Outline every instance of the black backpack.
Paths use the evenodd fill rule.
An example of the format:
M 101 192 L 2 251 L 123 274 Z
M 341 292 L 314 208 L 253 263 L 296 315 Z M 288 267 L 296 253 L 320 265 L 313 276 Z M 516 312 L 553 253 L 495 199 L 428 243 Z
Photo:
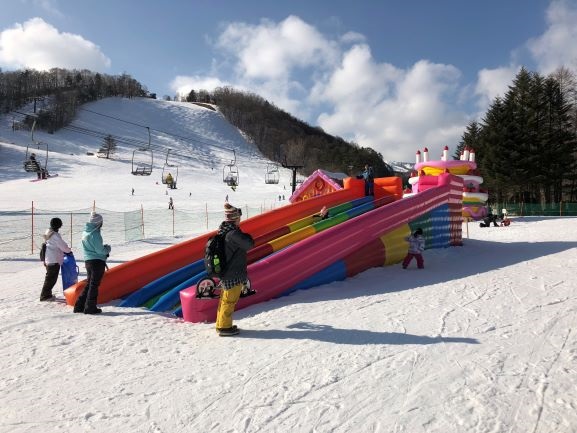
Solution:
M 46 253 L 46 249 L 47 247 L 46 242 L 43 242 L 40 248 L 39 255 L 41 261 L 44 262 L 45 260 Z
M 223 275 L 227 267 L 225 248 L 225 235 L 217 234 L 209 239 L 205 248 L 204 263 L 205 269 L 209 277 L 219 277 Z

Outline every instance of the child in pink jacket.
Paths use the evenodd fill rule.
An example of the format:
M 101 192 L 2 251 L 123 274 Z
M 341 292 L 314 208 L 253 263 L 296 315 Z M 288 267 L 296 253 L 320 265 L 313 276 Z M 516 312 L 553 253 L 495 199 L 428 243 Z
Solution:
M 423 236 L 423 231 L 421 228 L 417 228 L 413 234 L 404 239 L 409 242 L 409 247 L 408 252 L 402 263 L 403 269 L 406 269 L 408 265 L 409 265 L 413 258 L 416 258 L 418 268 L 423 270 L 424 266 L 424 262 L 422 254 L 425 248 L 425 240 Z

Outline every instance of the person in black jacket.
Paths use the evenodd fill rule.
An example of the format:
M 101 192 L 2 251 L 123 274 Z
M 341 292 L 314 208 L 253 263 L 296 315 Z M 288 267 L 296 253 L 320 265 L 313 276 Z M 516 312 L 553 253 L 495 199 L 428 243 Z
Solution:
M 356 177 L 359 179 L 364 179 L 365 183 L 365 196 L 374 196 L 374 175 L 373 168 L 369 164 L 365 164 L 365 169 L 361 174 Z
M 225 212 L 225 219 L 221 224 L 219 228 L 219 234 L 225 235 L 225 248 L 227 263 L 226 269 L 221 278 L 221 285 L 222 289 L 217 312 L 216 329 L 220 336 L 226 336 L 235 335 L 239 333 L 238 327 L 232 324 L 233 320 L 232 317 L 243 288 L 247 281 L 247 251 L 254 246 L 254 241 L 250 234 L 242 232 L 239 226 L 242 213 L 241 209 L 237 208 L 226 202 L 224 206 Z
M 498 227 L 499 225 L 497 221 L 498 221 L 498 216 L 491 213 L 493 212 L 489 211 L 488 215 L 482 220 L 484 221 L 480 223 L 480 227 L 490 227 L 492 223 L 494 227 Z

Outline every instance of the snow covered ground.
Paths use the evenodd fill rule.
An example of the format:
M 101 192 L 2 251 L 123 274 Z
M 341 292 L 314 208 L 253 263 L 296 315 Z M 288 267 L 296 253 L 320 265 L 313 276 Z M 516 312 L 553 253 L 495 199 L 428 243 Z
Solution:
M 44 270 L 34 255 L 0 259 L 0 432 L 7 432 L 316 432 L 379 432 L 572 433 L 577 431 L 577 276 L 577 218 L 514 218 L 510 227 L 480 228 L 475 223 L 463 227 L 464 247 L 425 251 L 425 269 L 375 268 L 350 279 L 293 294 L 236 312 L 234 321 L 243 331 L 235 338 L 218 338 L 212 324 L 190 324 L 166 315 L 108 305 L 99 317 L 74 314 L 64 303 L 60 281 L 54 290 L 60 302 L 38 303 Z M 164 192 L 153 180 L 130 176 L 129 162 L 110 162 L 84 156 L 99 143 L 88 137 L 77 141 L 66 131 L 49 136 L 55 150 L 54 162 L 59 178 L 33 184 L 20 167 L 25 136 L 19 142 L 9 128 L 0 128 L 0 210 L 25 209 L 31 200 L 45 202 L 44 209 L 68 209 L 90 206 L 92 199 L 118 211 L 132 207 L 126 190 L 132 185 L 150 205 L 166 206 Z M 207 165 L 191 168 L 188 178 L 198 201 L 220 209 L 225 194 L 230 193 L 233 204 L 272 198 L 283 185 L 264 185 L 264 172 L 256 157 L 244 159 L 245 172 L 253 172 L 234 194 Z M 189 108 L 174 103 L 135 101 L 149 108 L 138 109 L 124 101 L 103 100 L 90 109 L 118 116 L 118 105 L 125 106 L 124 119 L 138 123 L 143 112 L 153 113 L 147 122 L 172 109 L 190 120 Z M 113 245 L 111 266 L 178 242 L 172 238 L 154 238 L 143 241 Z M 196 133 L 217 136 L 223 129 L 198 120 Z M 72 151 L 81 142 L 82 150 Z

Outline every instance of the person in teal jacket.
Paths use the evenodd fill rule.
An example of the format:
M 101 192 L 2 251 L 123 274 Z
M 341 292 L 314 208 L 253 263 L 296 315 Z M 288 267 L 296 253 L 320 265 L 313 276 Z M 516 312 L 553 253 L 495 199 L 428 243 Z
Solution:
M 106 260 L 111 250 L 110 246 L 103 243 L 101 232 L 103 221 L 102 215 L 92 212 L 89 220 L 86 224 L 82 237 L 82 245 L 87 275 L 86 284 L 74 307 L 74 313 L 94 314 L 98 314 L 103 311 L 97 307 L 98 289 L 106 268 Z

